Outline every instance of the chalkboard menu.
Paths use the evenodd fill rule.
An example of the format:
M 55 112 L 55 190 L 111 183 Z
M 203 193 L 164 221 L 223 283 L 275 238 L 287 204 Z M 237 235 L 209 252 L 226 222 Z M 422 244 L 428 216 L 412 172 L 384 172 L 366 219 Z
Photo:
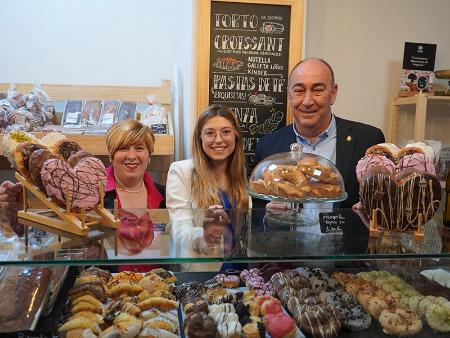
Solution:
M 244 150 L 249 164 L 258 139 L 286 125 L 287 99 L 287 87 L 289 52 L 290 18 L 291 6 L 212 1 L 211 6 L 209 84 L 209 103 L 220 103 L 228 106 L 235 112 L 239 120 L 244 139 Z

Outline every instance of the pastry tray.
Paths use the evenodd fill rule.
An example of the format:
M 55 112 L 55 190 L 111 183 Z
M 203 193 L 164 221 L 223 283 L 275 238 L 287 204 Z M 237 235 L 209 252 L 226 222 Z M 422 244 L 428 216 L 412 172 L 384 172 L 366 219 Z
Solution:
M 383 338 L 394 337 L 384 333 L 378 321 L 372 318 L 372 323 L 370 327 L 361 331 L 352 331 L 342 328 L 336 337 L 339 338 Z M 202 282 L 210 279 L 220 272 L 185 272 L 183 273 L 175 273 L 177 279 L 177 283 L 183 283 L 183 282 L 196 280 Z M 425 321 L 423 321 L 423 329 L 413 337 L 422 338 L 448 338 L 448 334 L 444 333 L 437 333 L 431 329 Z M 342 268 L 330 269 L 324 268 L 325 270 L 329 270 L 330 272 L 339 271 L 357 273 L 365 270 L 364 269 L 348 268 Z M 189 338 L 184 335 L 183 326 L 183 314 L 181 310 L 181 302 L 179 309 L 180 321 L 180 329 L 182 333 L 182 337 Z M 300 330 L 298 330 L 302 335 L 298 337 L 310 338 L 309 334 L 304 336 L 303 335 Z M 290 312 L 283 308 L 290 316 Z M 270 337 L 267 334 L 266 337 Z

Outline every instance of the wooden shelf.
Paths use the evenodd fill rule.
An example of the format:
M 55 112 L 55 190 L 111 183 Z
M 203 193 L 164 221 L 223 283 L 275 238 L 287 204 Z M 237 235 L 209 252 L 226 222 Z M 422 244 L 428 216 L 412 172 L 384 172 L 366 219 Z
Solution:
M 68 139 L 79 143 L 82 148 L 87 151 L 95 155 L 108 155 L 105 139 L 107 135 L 95 135 L 77 134 L 71 133 L 65 135 Z M 155 144 L 153 156 L 158 155 L 173 155 L 174 151 L 174 139 L 173 135 L 155 135 Z M 3 154 L 3 149 L 2 140 L 3 136 L 0 135 L 0 154 Z M 41 133 L 33 133 L 39 138 L 43 136 Z
M 388 141 L 392 143 L 397 143 L 398 127 L 399 107 L 403 105 L 416 105 L 413 138 L 416 141 L 423 141 L 425 138 L 425 134 L 426 118 L 428 102 L 437 103 L 450 103 L 450 96 L 434 96 L 423 93 L 416 94 L 418 95 L 406 97 L 392 97 L 388 131 Z

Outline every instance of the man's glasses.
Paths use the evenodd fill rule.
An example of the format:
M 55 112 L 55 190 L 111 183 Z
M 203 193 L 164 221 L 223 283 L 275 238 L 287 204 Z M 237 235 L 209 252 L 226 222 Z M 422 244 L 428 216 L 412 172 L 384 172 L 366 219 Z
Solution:
M 215 141 L 218 135 L 221 139 L 226 140 L 232 139 L 235 135 L 235 133 L 234 129 L 224 129 L 220 131 L 217 131 L 209 129 L 202 133 L 202 135 L 206 140 L 211 141 Z

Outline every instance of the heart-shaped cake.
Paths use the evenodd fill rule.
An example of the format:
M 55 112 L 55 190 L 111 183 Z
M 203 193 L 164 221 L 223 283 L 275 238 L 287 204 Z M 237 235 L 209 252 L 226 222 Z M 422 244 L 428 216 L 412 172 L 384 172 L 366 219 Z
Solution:
M 119 209 L 118 216 L 120 220 L 119 233 L 119 242 L 122 250 L 123 248 L 126 254 L 135 254 L 140 252 L 152 242 L 154 237 L 154 226 L 147 212 L 141 217 L 122 209 Z
M 370 218 L 372 217 L 372 210 L 377 210 L 377 217 L 378 229 L 383 229 L 393 231 L 413 231 L 417 230 L 419 221 L 419 213 L 423 216 L 422 225 L 434 216 L 439 206 L 441 198 L 441 189 L 440 184 L 436 176 L 426 173 L 422 173 L 409 169 L 403 170 L 395 176 L 387 168 L 380 166 L 370 167 L 361 180 L 360 185 L 360 199 L 364 209 L 365 214 Z
M 434 151 L 430 146 L 421 142 L 409 144 L 402 148 L 399 148 L 393 144 L 384 143 L 373 146 L 366 151 L 365 155 L 358 163 L 356 169 L 356 173 L 358 181 L 361 181 L 362 177 L 367 173 L 370 168 L 378 166 L 386 168 L 390 174 L 396 175 L 405 169 L 413 169 L 417 171 L 435 175 L 436 173 L 434 162 Z
M 100 201 L 99 186 L 99 182 L 103 181 L 105 187 L 107 178 L 106 174 L 106 170 L 102 162 L 98 159 L 94 157 L 85 157 L 79 161 L 77 165 L 73 168 L 64 160 L 60 159 L 50 159 L 45 162 L 41 170 L 41 176 L 47 195 L 53 199 L 56 203 L 62 207 L 66 207 L 66 190 L 69 196 L 70 206 L 71 211 L 77 211 L 83 208 L 89 210 L 96 206 Z

